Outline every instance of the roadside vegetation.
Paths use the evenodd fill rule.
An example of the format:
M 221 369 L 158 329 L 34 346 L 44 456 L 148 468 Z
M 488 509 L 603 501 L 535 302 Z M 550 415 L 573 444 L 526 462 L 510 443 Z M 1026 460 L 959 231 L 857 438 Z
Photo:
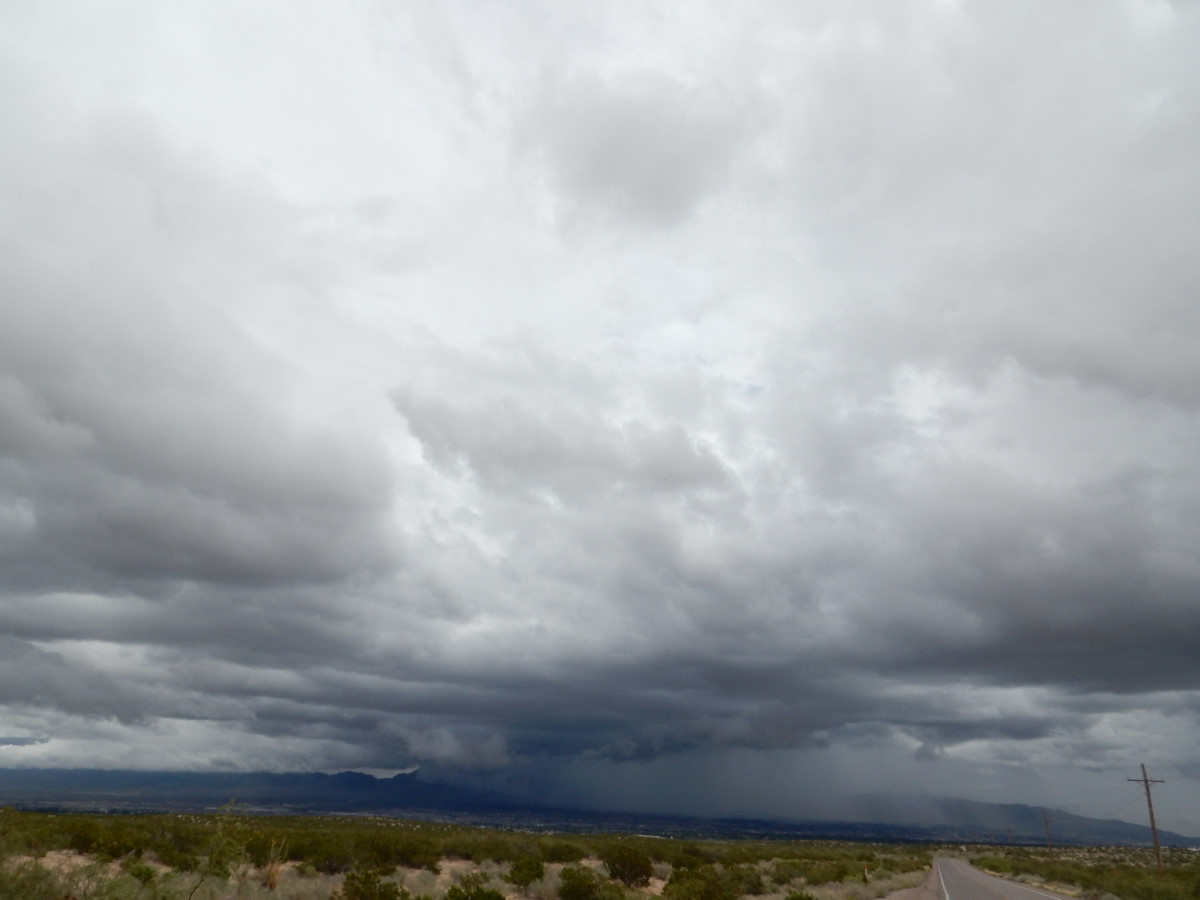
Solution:
M 1200 900 L 1200 853 L 1180 848 L 1163 848 L 1163 872 L 1159 874 L 1153 851 L 1146 848 L 1046 848 L 993 847 L 979 850 L 969 858 L 976 867 L 994 874 L 1033 885 L 1039 885 L 1078 896 L 1084 900 Z
M 0 809 L 0 900 L 266 900 L 639 900 L 661 896 L 667 900 L 873 900 L 922 881 L 932 860 L 927 848 L 821 841 L 705 841 L 605 834 L 550 834 L 478 828 L 389 818 L 252 816 L 230 808 L 214 815 L 114 815 L 24 812 Z
M 481 828 L 380 817 L 254 816 L 230 808 L 213 815 L 114 815 L 24 812 L 0 808 L 0 900 L 432 900 L 739 900 L 874 900 L 924 881 L 935 854 L 963 856 L 985 871 L 1089 900 L 1200 900 L 1200 852 L 1164 849 L 1165 871 L 1159 875 L 1152 851 L 1140 848 L 933 847 L 818 841 L 706 841 L 606 834 L 558 834 Z

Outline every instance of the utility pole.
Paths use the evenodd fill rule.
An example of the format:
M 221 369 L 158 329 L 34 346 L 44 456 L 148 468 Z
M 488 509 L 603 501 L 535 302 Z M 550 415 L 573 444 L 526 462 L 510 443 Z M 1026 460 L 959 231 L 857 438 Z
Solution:
M 1046 837 L 1046 842 L 1047 848 L 1052 848 L 1050 825 L 1050 820 L 1048 812 L 1044 807 L 1041 817 L 1044 825 Z
M 1149 818 L 1152 831 L 1153 842 L 1159 874 L 1163 874 L 1163 867 L 1152 802 L 1151 789 L 1151 783 L 1165 783 L 1164 779 L 1149 779 L 1143 762 L 1141 766 L 1142 775 L 1141 779 L 1127 779 L 1127 781 L 1141 783 L 1144 788 L 1148 806 Z

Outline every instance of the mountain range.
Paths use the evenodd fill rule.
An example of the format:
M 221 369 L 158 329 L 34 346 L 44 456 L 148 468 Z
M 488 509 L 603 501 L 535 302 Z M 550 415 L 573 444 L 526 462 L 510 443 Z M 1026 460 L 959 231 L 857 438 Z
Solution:
M 269 814 L 372 814 L 552 831 L 614 831 L 697 837 L 822 838 L 851 840 L 1045 844 L 1048 818 L 1052 843 L 1080 845 L 1150 845 L 1149 827 L 1117 820 L 1100 820 L 1023 804 L 996 804 L 963 799 L 914 795 L 866 795 L 850 799 L 851 816 L 845 821 L 714 819 L 516 805 L 500 794 L 424 781 L 415 773 L 401 773 L 385 779 L 358 772 L 322 773 L 204 773 L 45 769 L 0 770 L 0 805 L 17 808 L 117 812 L 210 811 L 233 801 L 245 812 Z M 1161 830 L 1158 838 L 1165 845 L 1200 847 L 1200 839 Z

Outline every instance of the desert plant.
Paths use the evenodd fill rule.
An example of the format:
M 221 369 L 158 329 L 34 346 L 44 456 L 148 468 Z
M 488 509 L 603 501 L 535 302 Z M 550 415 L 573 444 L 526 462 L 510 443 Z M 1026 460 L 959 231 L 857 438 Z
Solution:
M 368 869 L 350 871 L 346 875 L 341 888 L 332 895 L 331 900 L 408 900 L 408 892 L 394 882 L 382 881 L 377 871 Z
M 455 885 L 450 887 L 445 894 L 445 900 L 505 900 L 504 895 L 498 890 L 486 888 L 480 883 L 473 883 L 469 886 Z M 465 877 L 464 882 L 469 881 Z
M 59 879 L 55 874 L 38 863 L 28 862 L 17 866 L 0 865 L 0 900 L 30 900 L 30 898 L 61 898 L 65 893 Z
M 286 844 L 280 841 L 271 840 L 262 874 L 264 887 L 271 891 L 277 890 L 283 862 L 287 857 Z
M 506 876 L 508 882 L 520 888 L 524 894 L 533 882 L 541 880 L 545 876 L 544 864 L 540 858 L 531 856 L 523 856 L 513 862 Z
M 558 892 L 559 900 L 594 900 L 598 891 L 599 880 L 597 876 L 592 870 L 577 866 L 567 866 L 562 869 L 559 875 L 560 882 Z
M 576 844 L 564 841 L 545 841 L 541 847 L 542 858 L 545 862 L 558 863 L 576 863 L 586 856 L 585 851 Z
M 187 900 L 191 900 L 202 885 L 210 879 L 227 879 L 246 863 L 246 856 L 244 843 L 236 832 L 236 824 L 231 815 L 232 806 L 223 810 L 223 814 L 218 817 L 204 855 L 200 860 L 195 870 L 200 876 L 187 895 Z
M 733 900 L 738 895 L 728 879 L 714 866 L 710 864 L 691 868 L 676 870 L 666 884 L 663 891 L 663 896 L 672 900 Z
M 604 847 L 599 854 L 610 876 L 629 887 L 639 887 L 648 885 L 652 870 L 652 861 L 647 853 L 636 846 L 626 843 L 615 843 Z

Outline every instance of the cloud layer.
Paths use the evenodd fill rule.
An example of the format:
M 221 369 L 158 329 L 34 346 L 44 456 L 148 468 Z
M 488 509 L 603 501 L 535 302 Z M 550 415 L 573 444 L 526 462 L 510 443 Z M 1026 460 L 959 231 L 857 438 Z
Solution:
M 190 12 L 131 2 L 113 17 L 66 0 L 2 14 L 0 136 L 0 764 L 205 769 L 407 768 L 551 801 L 707 812 L 806 814 L 853 790 L 911 788 L 1124 814 L 1124 780 L 1143 760 L 1175 788 L 1164 826 L 1192 831 L 1200 699 L 1200 476 L 1193 449 L 1200 444 L 1200 173 L 1200 18 L 1194 6 L 1144 0 L 1062 4 L 902 3 L 605 6 L 433 4 L 210 6 Z

